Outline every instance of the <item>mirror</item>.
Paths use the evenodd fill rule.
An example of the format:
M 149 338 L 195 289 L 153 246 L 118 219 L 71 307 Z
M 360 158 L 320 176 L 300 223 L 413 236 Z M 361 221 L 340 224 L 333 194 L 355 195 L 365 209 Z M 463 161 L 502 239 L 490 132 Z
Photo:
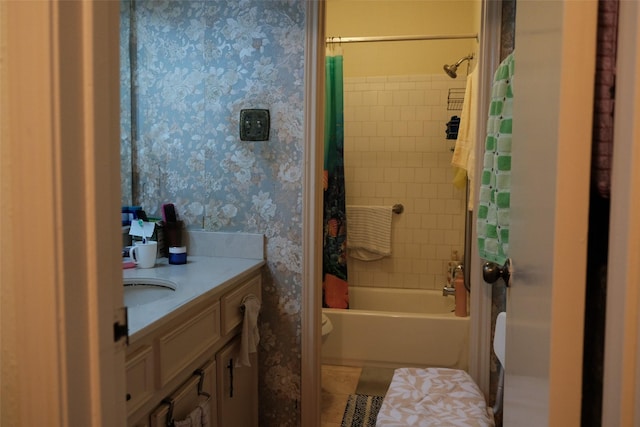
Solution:
M 139 1 L 123 0 L 121 10 L 122 203 L 141 205 L 149 216 L 160 217 L 161 204 L 174 202 L 181 220 L 190 228 L 202 228 L 212 231 L 269 231 L 279 235 L 281 222 L 291 223 L 290 206 L 297 202 L 286 196 L 300 192 L 302 171 L 301 166 L 304 114 L 303 101 L 304 75 L 301 65 L 304 59 L 304 3 L 259 0 L 248 2 L 224 1 Z M 241 141 L 239 134 L 239 117 L 242 109 L 269 109 L 270 113 L 269 141 Z
M 129 206 L 133 205 L 132 184 L 133 175 L 132 154 L 132 137 L 135 133 L 135 129 L 132 126 L 132 112 L 136 111 L 132 107 L 131 74 L 131 58 L 130 51 L 132 43 L 130 29 L 132 17 L 131 16 L 131 1 L 120 1 L 120 8 L 120 112 L 120 150 L 121 206 Z

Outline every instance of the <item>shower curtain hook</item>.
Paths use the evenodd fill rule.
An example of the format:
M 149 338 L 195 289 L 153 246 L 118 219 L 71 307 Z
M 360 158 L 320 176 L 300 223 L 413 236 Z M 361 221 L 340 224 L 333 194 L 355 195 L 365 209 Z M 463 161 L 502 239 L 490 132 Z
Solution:
M 327 49 L 327 53 L 331 55 L 332 55 L 335 50 L 335 36 L 332 36 L 328 38 Z

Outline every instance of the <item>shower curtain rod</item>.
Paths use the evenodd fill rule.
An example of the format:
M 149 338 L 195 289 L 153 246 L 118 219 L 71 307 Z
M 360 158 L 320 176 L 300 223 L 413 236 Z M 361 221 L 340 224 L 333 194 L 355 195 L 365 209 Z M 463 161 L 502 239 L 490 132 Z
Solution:
M 370 42 L 402 41 L 438 40 L 459 39 L 474 39 L 478 40 L 478 33 L 473 34 L 433 35 L 420 35 L 398 36 L 381 36 L 359 37 L 326 37 L 326 43 L 347 43 Z

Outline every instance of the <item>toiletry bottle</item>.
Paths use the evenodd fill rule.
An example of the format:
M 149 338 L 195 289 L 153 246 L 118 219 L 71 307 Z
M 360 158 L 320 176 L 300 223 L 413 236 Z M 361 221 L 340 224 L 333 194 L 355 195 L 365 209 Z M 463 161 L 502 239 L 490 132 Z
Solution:
M 460 317 L 467 317 L 467 291 L 464 284 L 464 273 L 462 267 L 458 266 L 456 270 L 454 277 L 455 299 L 455 316 Z

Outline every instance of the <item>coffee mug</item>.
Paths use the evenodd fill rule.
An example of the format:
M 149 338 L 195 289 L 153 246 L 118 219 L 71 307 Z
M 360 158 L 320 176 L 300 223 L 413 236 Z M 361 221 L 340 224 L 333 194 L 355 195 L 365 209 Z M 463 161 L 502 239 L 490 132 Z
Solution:
M 146 243 L 136 242 L 134 246 L 130 250 L 130 256 L 134 263 L 140 268 L 150 268 L 154 267 L 156 261 L 157 253 L 157 241 L 147 241 Z

